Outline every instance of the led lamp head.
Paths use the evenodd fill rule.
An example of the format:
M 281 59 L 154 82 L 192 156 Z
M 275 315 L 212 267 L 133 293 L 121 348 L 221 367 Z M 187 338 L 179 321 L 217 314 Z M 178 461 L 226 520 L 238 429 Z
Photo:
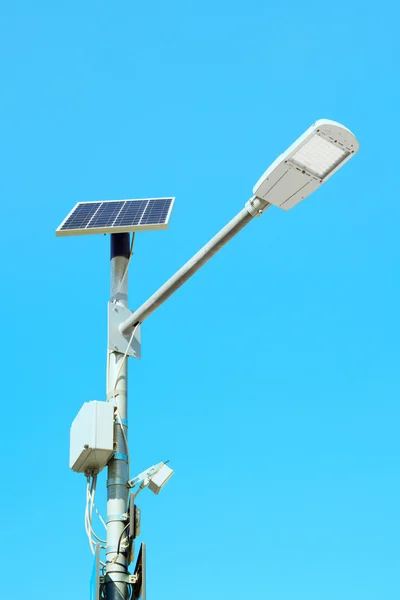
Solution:
M 351 131 L 338 123 L 327 120 L 319 120 L 313 125 L 283 154 L 270 166 L 253 188 L 254 196 L 283 209 L 288 210 L 300 202 L 321 186 L 325 181 L 348 161 L 359 150 L 359 143 Z

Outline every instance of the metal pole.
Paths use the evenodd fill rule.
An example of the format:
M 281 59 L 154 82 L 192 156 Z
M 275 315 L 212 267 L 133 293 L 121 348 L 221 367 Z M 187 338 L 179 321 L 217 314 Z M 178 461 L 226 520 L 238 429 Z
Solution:
M 258 198 L 252 198 L 240 212 L 218 233 L 201 249 L 157 291 L 120 326 L 121 333 L 125 336 L 129 335 L 137 324 L 142 322 L 164 302 L 213 256 L 248 223 L 267 209 L 271 204 Z
M 128 452 L 119 420 L 121 419 L 126 437 L 128 412 L 127 399 L 127 360 L 122 364 L 125 355 L 117 352 L 112 352 L 108 354 L 107 367 L 107 400 L 115 403 L 117 416 L 114 428 L 114 438 L 116 445 L 116 453 L 108 464 L 107 495 L 107 507 L 106 596 L 107 600 L 126 600 L 128 596 L 127 576 L 128 566 L 126 554 L 121 554 L 121 545 L 125 539 L 124 529 L 127 524 L 128 489 L 127 484 L 129 477 Z M 111 234 L 111 301 L 127 307 L 128 297 L 128 276 L 127 271 L 130 253 L 130 233 Z

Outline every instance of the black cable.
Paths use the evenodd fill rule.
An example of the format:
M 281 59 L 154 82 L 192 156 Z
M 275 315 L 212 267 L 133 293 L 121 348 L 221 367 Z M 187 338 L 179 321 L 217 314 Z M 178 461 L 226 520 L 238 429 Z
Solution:
M 120 545 L 124 534 L 126 530 L 129 526 L 129 521 L 127 525 L 126 525 L 121 533 L 118 543 L 117 550 L 117 556 L 119 555 L 120 551 Z

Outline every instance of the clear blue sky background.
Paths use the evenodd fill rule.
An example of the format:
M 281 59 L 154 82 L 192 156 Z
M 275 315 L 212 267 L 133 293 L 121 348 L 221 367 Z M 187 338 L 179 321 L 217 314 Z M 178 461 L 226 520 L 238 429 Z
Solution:
M 177 473 L 159 497 L 142 494 L 143 539 L 148 545 L 148 598 L 186 600 L 245 598 L 284 600 L 390 600 L 400 597 L 399 370 L 399 229 L 398 159 L 399 53 L 397 5 L 393 2 L 277 3 L 223 0 L 136 2 L 17 0 L 1 4 L 0 35 L 1 71 L 1 284 L 3 400 L 0 513 L 1 517 L 2 597 L 67 600 L 88 597 L 92 561 L 83 526 L 85 479 L 68 470 L 69 426 L 84 401 L 105 398 L 106 308 L 109 292 L 109 240 L 103 236 L 56 240 L 54 230 L 77 201 L 172 195 L 177 198 L 169 231 L 139 234 L 130 274 L 130 304 L 137 307 L 245 204 L 254 184 L 267 166 L 319 117 L 339 120 L 355 132 L 361 142 L 361 152 L 317 193 L 288 214 L 275 208 L 253 223 L 147 321 L 143 328 L 143 360 L 130 364 L 130 439 L 134 473 L 168 457 Z

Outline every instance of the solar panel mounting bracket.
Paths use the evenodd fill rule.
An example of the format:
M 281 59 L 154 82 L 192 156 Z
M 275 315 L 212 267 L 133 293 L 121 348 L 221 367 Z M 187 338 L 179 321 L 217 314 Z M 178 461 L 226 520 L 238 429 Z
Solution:
M 140 326 L 139 324 L 134 332 L 131 344 L 130 342 L 131 334 L 124 336 L 120 331 L 119 326 L 134 312 L 118 303 L 110 302 L 108 304 L 108 349 L 112 352 L 118 352 L 137 359 L 141 359 L 141 341 Z

